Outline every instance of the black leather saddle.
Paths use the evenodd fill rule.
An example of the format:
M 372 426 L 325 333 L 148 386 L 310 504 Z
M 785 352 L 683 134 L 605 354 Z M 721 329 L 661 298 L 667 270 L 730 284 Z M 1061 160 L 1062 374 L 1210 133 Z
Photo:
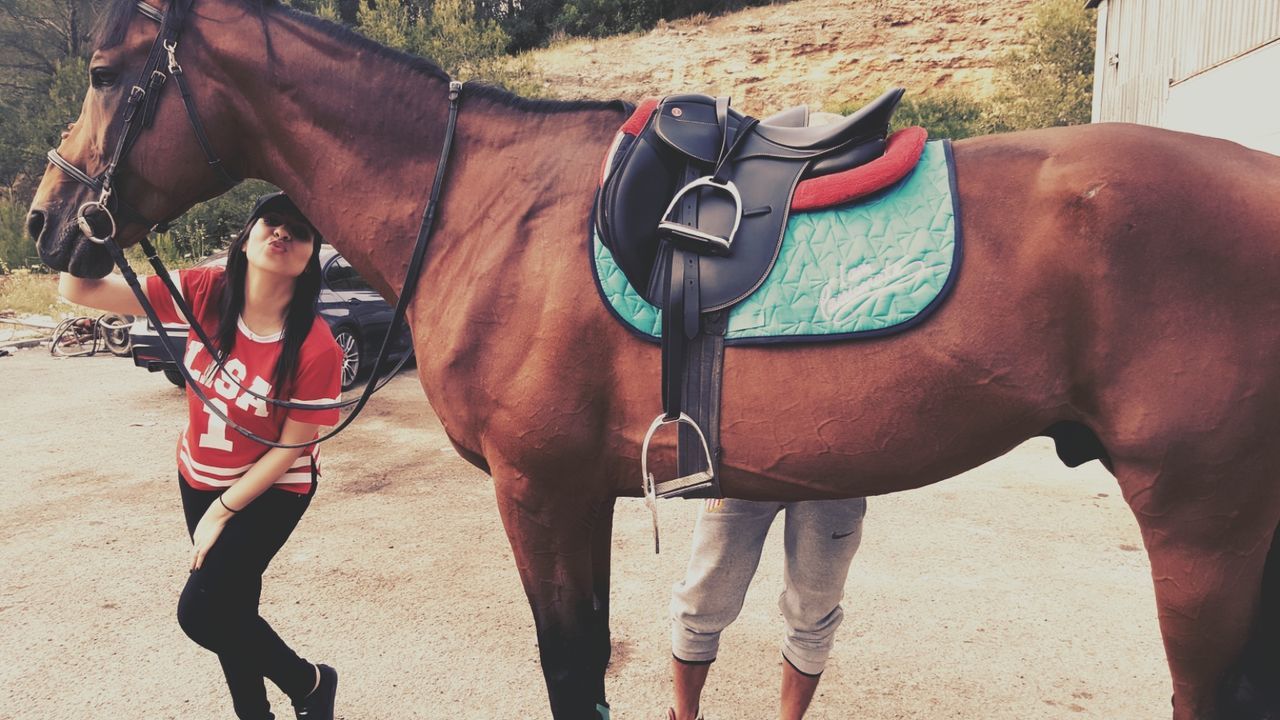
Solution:
M 790 198 L 799 180 L 847 170 L 882 156 L 891 116 L 904 91 L 896 87 L 838 124 L 810 127 L 802 125 L 808 117 L 801 106 L 760 123 L 729 108 L 727 99 L 698 95 L 675 95 L 662 99 L 645 127 L 612 166 L 598 195 L 596 217 L 602 240 L 634 288 L 650 303 L 663 308 L 664 272 L 654 271 L 664 242 L 700 255 L 700 308 L 710 311 L 729 307 L 745 298 L 761 283 L 776 259 L 789 213 Z
M 883 156 L 891 117 L 904 91 L 895 87 L 858 112 L 833 125 L 807 126 L 807 109 L 796 107 L 762 122 L 731 109 L 728 99 L 688 94 L 662 98 L 637 136 L 624 135 L 611 160 L 596 200 L 595 222 L 602 241 L 637 292 L 662 311 L 663 412 L 651 424 L 641 453 L 647 498 L 720 496 L 715 470 L 719 435 L 719 388 L 727 310 L 759 289 L 777 260 L 788 219 L 792 197 L 799 180 L 852 169 Z M 656 484 L 647 469 L 647 447 L 656 429 L 667 423 L 680 423 L 679 478 Z M 684 413 L 687 395 L 692 409 Z

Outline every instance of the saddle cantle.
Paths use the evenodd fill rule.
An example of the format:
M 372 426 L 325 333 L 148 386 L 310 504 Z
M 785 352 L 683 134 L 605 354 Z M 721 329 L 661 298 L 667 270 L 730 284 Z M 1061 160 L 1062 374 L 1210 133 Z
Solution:
M 808 110 L 795 107 L 763 122 L 730 109 L 728 98 L 679 94 L 639 106 L 609 151 L 595 207 L 595 228 L 623 274 L 641 296 L 662 311 L 663 413 L 650 425 L 641 453 L 647 498 L 720 496 L 715 468 L 719 455 L 719 391 L 727 311 L 759 289 L 776 262 L 798 186 L 804 179 L 835 177 L 884 158 L 890 118 L 904 91 L 894 88 L 866 107 L 832 125 L 807 126 Z M 658 484 L 647 470 L 647 449 L 655 431 L 667 423 L 679 426 L 679 478 Z M 827 200 L 847 190 L 838 183 L 824 185 L 819 195 Z M 922 133 L 916 141 L 896 145 L 914 145 L 917 159 L 924 143 Z M 882 175 L 904 162 L 883 164 Z

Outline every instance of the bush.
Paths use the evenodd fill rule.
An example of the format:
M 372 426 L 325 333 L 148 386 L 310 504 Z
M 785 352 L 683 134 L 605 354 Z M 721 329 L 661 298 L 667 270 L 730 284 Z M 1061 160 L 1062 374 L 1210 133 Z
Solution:
M 893 130 L 918 125 L 927 129 L 930 137 L 934 139 L 947 138 L 952 140 L 990 133 L 990 103 L 976 100 L 962 93 L 946 90 L 917 98 L 907 97 L 902 101 L 893 120 Z
M 275 190 L 270 184 L 257 180 L 249 180 L 241 183 L 223 195 L 195 206 L 177 220 L 167 232 L 156 234 L 151 241 L 167 265 L 170 261 L 191 263 L 227 246 L 242 227 L 257 197 Z
M 428 9 L 414 4 L 385 0 L 375 5 L 362 5 L 358 10 L 359 31 L 371 39 L 397 49 L 431 59 L 457 80 L 478 79 L 504 87 L 511 92 L 528 95 L 539 92 L 541 84 L 527 62 L 513 61 L 504 53 L 510 39 L 497 22 L 476 17 L 470 4 L 464 4 L 463 0 L 438 0 Z
M 950 91 L 941 91 L 922 96 L 905 95 L 891 120 L 891 131 L 913 126 L 922 126 L 927 130 L 930 139 L 960 139 L 990 132 L 990 102 L 976 99 L 962 92 Z M 868 98 L 840 105 L 834 112 L 845 115 L 856 112 L 875 99 Z
M 18 198 L 12 190 L 2 190 L 0 194 L 0 273 L 6 274 L 14 270 L 33 267 L 43 267 L 40 262 L 34 242 L 28 239 L 25 227 L 25 220 L 29 205 Z
M 976 99 L 963 93 L 943 91 L 917 97 L 909 95 L 903 100 L 893 120 L 894 128 L 916 125 L 924 126 L 933 138 L 957 139 L 977 135 L 1090 122 L 1094 52 L 1094 24 L 1078 0 L 1042 0 L 1033 8 L 1034 20 L 1019 36 L 1016 47 L 1000 58 L 995 68 L 997 91 L 990 99 Z M 844 115 L 864 106 L 867 101 L 844 104 L 837 111 Z
M 1090 123 L 1091 116 L 1095 31 L 1093 18 L 1077 0 L 1042 0 L 1034 7 L 1034 21 L 1019 39 L 1019 47 L 1006 54 L 997 65 L 998 85 L 991 113 L 993 130 L 1004 131 Z

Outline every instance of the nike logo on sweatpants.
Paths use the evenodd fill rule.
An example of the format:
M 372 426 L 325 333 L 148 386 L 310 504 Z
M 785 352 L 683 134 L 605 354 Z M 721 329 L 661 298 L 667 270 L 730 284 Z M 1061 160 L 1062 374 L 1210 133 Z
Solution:
M 833 532 L 831 536 L 832 539 L 841 539 L 849 536 L 855 533 L 857 531 L 855 530 L 844 533 Z

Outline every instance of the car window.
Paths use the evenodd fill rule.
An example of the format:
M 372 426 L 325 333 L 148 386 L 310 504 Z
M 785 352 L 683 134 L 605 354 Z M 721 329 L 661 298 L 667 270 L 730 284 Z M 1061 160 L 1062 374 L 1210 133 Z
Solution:
M 372 291 L 371 287 L 357 274 L 354 268 L 341 257 L 337 257 L 326 269 L 326 283 L 334 291 Z

